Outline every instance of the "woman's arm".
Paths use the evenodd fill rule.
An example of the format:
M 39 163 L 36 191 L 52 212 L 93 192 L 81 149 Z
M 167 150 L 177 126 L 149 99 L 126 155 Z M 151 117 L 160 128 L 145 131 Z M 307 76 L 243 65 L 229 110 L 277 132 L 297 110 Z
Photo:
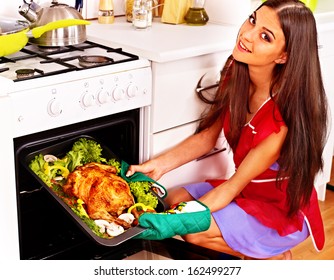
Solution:
M 134 172 L 141 172 L 145 174 L 155 180 L 158 180 L 164 174 L 209 152 L 215 145 L 219 135 L 222 129 L 222 121 L 220 117 L 212 126 L 200 132 L 189 137 L 171 149 L 152 159 L 140 165 L 131 165 L 127 173 L 127 176 L 131 176 Z
M 260 175 L 266 170 L 279 158 L 280 152 L 288 130 L 286 126 L 281 127 L 279 134 L 274 133 L 269 136 L 253 149 L 249 152 L 242 162 L 233 176 L 227 181 L 206 194 L 202 197 L 199 200 L 208 206 L 212 212 L 216 211 L 223 208 L 231 202 L 243 189 L 250 181 Z

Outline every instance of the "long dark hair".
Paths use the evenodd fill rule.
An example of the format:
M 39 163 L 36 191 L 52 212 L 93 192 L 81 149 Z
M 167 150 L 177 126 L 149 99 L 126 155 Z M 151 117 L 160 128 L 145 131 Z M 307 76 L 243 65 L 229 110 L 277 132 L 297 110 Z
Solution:
M 327 135 L 327 101 L 322 79 L 318 51 L 316 23 L 312 12 L 301 2 L 297 0 L 266 0 L 258 9 L 264 6 L 270 7 L 276 11 L 286 40 L 286 51 L 288 59 L 285 64 L 277 64 L 274 69 L 271 86 L 271 97 L 275 88 L 275 101 L 288 128 L 287 136 L 282 148 L 279 160 L 280 169 L 277 179 L 287 176 L 290 178 L 287 189 L 289 208 L 289 216 L 295 215 L 301 207 L 308 205 L 312 191 L 316 173 L 323 168 L 322 154 Z M 236 61 L 230 55 L 221 73 L 221 80 L 215 96 L 212 100 L 199 93 L 201 99 L 211 105 L 210 109 L 200 123 L 199 131 L 213 124 L 216 119 L 224 115 L 227 110 L 231 112 L 230 125 L 231 130 L 227 136 L 232 148 L 236 147 L 242 128 L 246 121 L 246 116 L 249 111 L 249 93 L 250 79 L 247 65 Z

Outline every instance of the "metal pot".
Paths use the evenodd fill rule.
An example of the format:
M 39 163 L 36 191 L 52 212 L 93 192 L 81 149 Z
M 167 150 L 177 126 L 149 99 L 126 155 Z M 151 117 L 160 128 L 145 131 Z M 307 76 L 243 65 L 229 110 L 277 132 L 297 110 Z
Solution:
M 58 1 L 52 0 L 50 7 L 41 7 L 32 0 L 28 4 L 26 0 L 23 0 L 24 4 L 19 7 L 19 13 L 24 17 L 31 23 L 31 27 L 35 27 L 42 26 L 47 24 L 58 20 L 71 19 L 78 19 L 83 20 L 83 18 L 79 11 L 72 7 L 65 4 L 58 3 Z M 31 38 L 28 42 L 42 46 L 65 46 L 78 44 L 83 42 L 87 39 L 86 34 L 86 29 L 85 25 L 77 25 L 65 28 L 53 30 L 45 33 L 39 38 Z
M 0 57 L 9 55 L 18 51 L 22 49 L 28 42 L 29 38 L 37 39 L 41 37 L 45 32 L 49 32 L 51 30 L 63 29 L 65 27 L 84 25 L 91 23 L 88 21 L 76 19 L 66 19 L 64 20 L 60 20 L 48 23 L 48 24 L 30 29 L 30 25 L 28 22 L 19 20 L 15 21 L 11 20 L 0 20 Z

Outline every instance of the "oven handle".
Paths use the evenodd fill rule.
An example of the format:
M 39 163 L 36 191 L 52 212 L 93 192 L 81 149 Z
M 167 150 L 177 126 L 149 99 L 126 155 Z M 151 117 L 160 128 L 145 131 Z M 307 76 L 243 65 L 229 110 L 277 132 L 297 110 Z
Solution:
M 226 148 L 222 148 L 218 149 L 219 148 L 213 148 L 211 151 L 200 157 L 195 160 L 198 161 L 199 161 L 212 156 L 222 152 L 226 150 Z

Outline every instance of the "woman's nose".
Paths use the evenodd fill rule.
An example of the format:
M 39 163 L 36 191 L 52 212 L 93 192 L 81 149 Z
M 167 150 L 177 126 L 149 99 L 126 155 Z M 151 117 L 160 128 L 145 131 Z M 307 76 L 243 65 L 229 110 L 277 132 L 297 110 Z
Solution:
M 255 29 L 248 29 L 250 30 L 246 30 L 242 33 L 242 37 L 246 40 L 250 42 L 252 42 L 254 37 L 255 31 Z

